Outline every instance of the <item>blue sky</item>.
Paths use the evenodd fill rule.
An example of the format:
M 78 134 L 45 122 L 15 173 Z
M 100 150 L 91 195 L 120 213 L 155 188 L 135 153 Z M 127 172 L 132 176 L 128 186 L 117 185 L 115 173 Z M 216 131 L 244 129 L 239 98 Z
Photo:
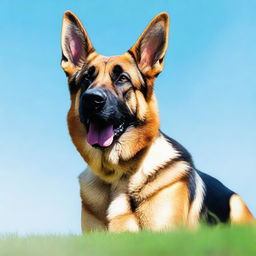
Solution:
M 69 107 L 69 94 L 65 76 L 60 67 L 60 35 L 62 16 L 65 10 L 70 9 L 80 17 L 88 32 L 96 50 L 103 55 L 118 55 L 130 48 L 151 19 L 160 11 L 167 11 L 171 16 L 170 42 L 163 72 L 156 81 L 155 88 L 159 103 L 162 130 L 183 144 L 192 154 L 198 168 L 218 178 L 243 197 L 256 215 L 256 99 L 256 32 L 256 1 L 221 1 L 173 1 L 169 0 L 147 1 L 48 1 L 10 1 L 2 0 L 0 6 L 1 10 L 0 21 L 1 34 L 0 61 L 1 90 L 0 103 L 1 124 L 0 129 L 0 232 L 35 233 L 80 233 L 80 203 L 77 176 L 85 168 L 85 164 L 71 143 L 66 126 L 66 113 Z

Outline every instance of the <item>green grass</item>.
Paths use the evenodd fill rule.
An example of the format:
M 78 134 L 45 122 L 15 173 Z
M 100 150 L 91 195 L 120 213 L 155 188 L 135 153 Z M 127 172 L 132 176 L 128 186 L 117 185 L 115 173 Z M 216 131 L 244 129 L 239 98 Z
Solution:
M 43 236 L 33 235 L 24 237 L 20 237 L 13 235 L 0 235 L 0 256 L 10 256 L 14 255 L 21 256 L 79 256 L 103 256 L 123 256 L 131 256 L 172 255 L 177 256 L 181 255 L 198 256 L 202 255 L 213 256 L 218 256 L 222 255 L 229 256 L 234 256 L 238 255 L 247 256 L 251 255 L 256 256 L 256 228 L 244 226 L 230 227 L 218 226 L 220 227 L 212 228 L 203 227 L 196 231 L 177 230 L 177 231 L 165 233 L 159 233 L 143 232 L 135 234 L 130 233 L 116 234 L 95 232 L 82 236 L 71 235 L 63 236 L 53 235 Z

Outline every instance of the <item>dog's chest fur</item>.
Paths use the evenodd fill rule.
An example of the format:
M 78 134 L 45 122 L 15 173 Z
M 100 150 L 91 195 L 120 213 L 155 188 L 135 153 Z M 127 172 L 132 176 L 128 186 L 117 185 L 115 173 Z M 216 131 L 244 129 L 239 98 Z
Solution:
M 168 220 L 172 214 L 172 206 L 175 210 L 177 202 L 176 197 L 177 191 L 179 191 L 180 203 L 188 205 L 182 212 L 184 219 L 188 217 L 189 200 L 188 179 L 191 167 L 189 163 L 180 158 L 180 154 L 161 133 L 158 138 L 154 141 L 141 164 L 138 168 L 132 175 L 123 177 L 109 184 L 108 184 L 95 175 L 89 168 L 80 175 L 81 194 L 83 205 L 107 226 L 108 221 L 118 216 L 132 212 L 136 215 L 141 227 L 146 228 L 151 227 L 153 222 L 156 228 L 163 229 L 163 226 L 168 225 Z M 149 199 L 157 201 L 158 207 L 153 210 L 150 207 Z M 166 196 L 168 198 L 169 204 L 166 204 Z M 152 219 L 156 219 L 157 215 L 157 221 L 152 221 Z

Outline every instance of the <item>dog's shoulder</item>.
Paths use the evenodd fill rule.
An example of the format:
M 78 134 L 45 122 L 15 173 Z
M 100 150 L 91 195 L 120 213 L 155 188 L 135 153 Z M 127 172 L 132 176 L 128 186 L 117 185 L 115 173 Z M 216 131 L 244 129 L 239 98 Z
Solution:
M 178 154 L 179 156 L 178 160 L 182 160 L 187 162 L 188 163 L 192 166 L 194 166 L 193 162 L 192 157 L 188 150 L 178 142 L 161 131 L 160 133 L 161 133 L 164 138 L 168 143 L 172 145 L 172 146 Z
M 195 198 L 196 194 L 196 190 L 198 191 L 200 185 L 200 189 L 203 194 L 204 186 L 204 185 L 194 166 L 193 160 L 191 155 L 187 149 L 177 141 L 167 135 L 161 131 L 161 133 L 164 137 L 167 142 L 172 145 L 178 156 L 179 157 L 175 160 L 186 162 L 189 167 L 190 167 L 188 173 L 187 173 L 190 202 L 192 202 Z
M 165 139 L 170 143 L 177 153 L 178 157 L 177 160 L 183 161 L 187 163 L 190 167 L 187 177 L 188 179 L 188 187 L 191 206 L 195 201 L 198 204 L 197 211 L 200 210 L 200 214 L 203 220 L 211 224 L 215 224 L 218 222 L 226 222 L 229 220 L 230 212 L 230 199 L 235 193 L 224 185 L 217 179 L 207 174 L 196 169 L 194 165 L 192 157 L 188 150 L 175 140 L 162 133 Z
M 184 182 L 187 184 L 191 170 L 193 167 L 192 159 L 190 155 L 187 150 L 174 140 L 168 137 L 160 131 L 158 137 L 154 141 L 148 150 L 144 159 L 142 163 L 136 172 L 130 177 L 129 186 L 129 192 L 138 199 L 138 201 L 144 200 L 153 194 L 165 187 L 167 187 L 178 182 Z

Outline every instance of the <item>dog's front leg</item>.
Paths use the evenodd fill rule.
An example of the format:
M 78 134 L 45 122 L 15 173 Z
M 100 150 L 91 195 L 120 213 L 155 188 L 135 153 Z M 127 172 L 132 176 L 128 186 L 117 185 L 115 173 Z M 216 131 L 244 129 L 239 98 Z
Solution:
M 139 231 L 139 224 L 137 219 L 131 208 L 129 196 L 127 193 L 127 182 L 125 181 L 120 181 L 117 186 L 116 186 L 112 189 L 111 200 L 108 210 L 108 213 L 107 218 L 109 223 L 108 226 L 108 230 L 111 232 L 135 232 Z

